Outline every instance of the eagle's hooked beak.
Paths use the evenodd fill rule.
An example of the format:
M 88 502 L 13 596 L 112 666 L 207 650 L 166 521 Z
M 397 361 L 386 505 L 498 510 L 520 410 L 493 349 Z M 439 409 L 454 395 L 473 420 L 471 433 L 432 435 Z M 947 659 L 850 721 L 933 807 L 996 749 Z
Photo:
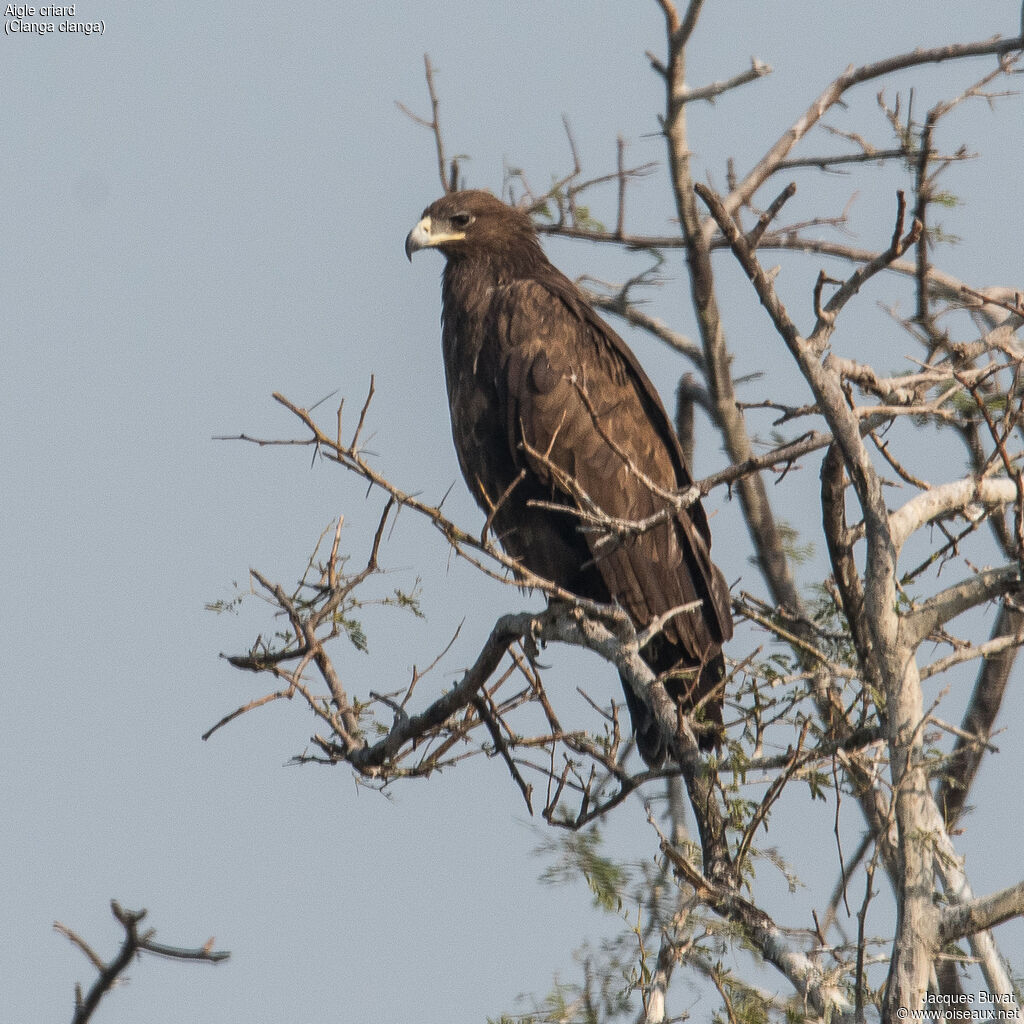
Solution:
M 411 261 L 413 253 L 431 245 L 431 221 L 429 217 L 423 217 L 408 235 L 405 241 L 405 252 L 409 261 Z
M 462 241 L 465 237 L 465 232 L 456 232 L 440 230 L 435 231 L 430 216 L 424 216 L 407 236 L 405 243 L 405 252 L 410 262 L 414 252 L 426 248 L 437 247 L 447 242 Z

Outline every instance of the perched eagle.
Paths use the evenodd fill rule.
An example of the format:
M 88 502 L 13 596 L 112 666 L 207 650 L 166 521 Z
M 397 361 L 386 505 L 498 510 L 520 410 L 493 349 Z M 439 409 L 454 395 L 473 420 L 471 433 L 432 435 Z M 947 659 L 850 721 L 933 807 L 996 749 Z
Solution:
M 640 631 L 659 616 L 696 601 L 698 609 L 674 615 L 640 653 L 684 712 L 693 714 L 701 748 L 715 747 L 721 738 L 724 665 L 720 646 L 733 635 L 728 588 L 710 556 L 711 532 L 699 502 L 638 534 L 594 527 L 594 514 L 639 523 L 669 506 L 665 494 L 686 489 L 692 483 L 676 435 L 656 391 L 628 346 L 597 314 L 578 288 L 546 259 L 529 216 L 482 190 L 452 192 L 430 205 L 406 239 L 407 257 L 424 248 L 438 248 L 446 258 L 442 289 L 442 344 L 454 442 L 463 476 L 506 552 L 534 573 L 581 597 L 622 606 Z M 652 714 L 623 681 L 639 751 L 648 764 L 659 765 L 667 747 Z M 566 513 L 536 505 L 538 501 L 568 506 Z M 571 510 L 591 513 L 589 523 Z

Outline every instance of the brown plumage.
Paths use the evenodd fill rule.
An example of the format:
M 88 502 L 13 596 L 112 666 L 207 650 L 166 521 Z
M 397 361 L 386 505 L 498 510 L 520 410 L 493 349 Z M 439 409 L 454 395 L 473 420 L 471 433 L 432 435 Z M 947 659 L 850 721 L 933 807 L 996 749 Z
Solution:
M 479 190 L 450 193 L 429 206 L 405 242 L 407 255 L 426 247 L 438 248 L 447 258 L 442 287 L 443 352 L 454 442 L 463 476 L 505 550 L 531 571 L 584 598 L 621 604 L 640 630 L 676 607 L 700 600 L 700 610 L 676 614 L 641 652 L 685 713 L 696 713 L 700 744 L 705 750 L 719 743 L 722 724 L 723 643 L 733 635 L 728 590 L 710 555 L 711 536 L 703 507 L 698 503 L 643 533 L 624 539 L 607 532 L 581 528 L 579 517 L 533 506 L 536 499 L 586 509 L 588 504 L 619 520 L 642 521 L 667 506 L 661 492 L 683 491 L 692 481 L 662 402 L 630 349 L 591 307 L 578 288 L 546 259 L 528 215 Z M 623 683 L 639 749 L 646 762 L 657 766 L 665 757 L 665 744 L 650 712 Z

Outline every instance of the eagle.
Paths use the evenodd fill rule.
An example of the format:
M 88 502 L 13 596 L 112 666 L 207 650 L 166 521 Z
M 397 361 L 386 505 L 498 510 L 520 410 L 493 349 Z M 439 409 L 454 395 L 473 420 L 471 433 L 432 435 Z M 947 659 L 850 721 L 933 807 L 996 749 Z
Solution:
M 548 261 L 529 215 L 480 189 L 449 192 L 426 208 L 404 243 L 409 260 L 418 249 L 437 248 L 446 258 L 442 281 L 442 348 L 453 439 L 463 477 L 505 552 L 529 571 L 584 599 L 621 606 L 641 633 L 660 618 L 668 617 L 639 652 L 694 727 L 701 749 L 710 750 L 721 742 L 725 669 L 721 646 L 733 632 L 728 586 L 711 558 L 711 536 L 705 511 L 699 502 L 671 512 L 673 496 L 693 483 L 676 434 L 659 396 L 630 348 L 597 313 L 578 287 Z M 661 765 L 668 745 L 651 711 L 622 679 L 638 750 L 648 766 Z M 637 525 L 653 519 L 647 529 L 623 529 L 623 521 Z

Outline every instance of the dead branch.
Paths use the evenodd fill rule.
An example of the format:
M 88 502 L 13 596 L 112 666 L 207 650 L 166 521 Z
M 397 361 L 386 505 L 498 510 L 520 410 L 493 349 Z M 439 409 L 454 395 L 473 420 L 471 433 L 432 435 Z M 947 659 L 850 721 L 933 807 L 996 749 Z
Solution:
M 1016 565 L 997 569 L 984 570 L 943 590 L 917 605 L 903 620 L 904 634 L 911 645 L 915 646 L 953 618 L 974 607 L 1010 594 L 1020 594 L 1023 585 Z
M 964 735 L 980 738 L 981 744 L 960 739 L 955 746 L 948 770 L 940 785 L 937 800 L 948 828 L 952 828 L 960 818 L 985 751 L 984 742 L 992 733 L 997 713 L 1001 707 L 1016 656 L 1024 639 L 1024 613 L 1012 602 L 1004 602 L 993 626 L 990 641 L 954 654 L 948 658 L 980 652 L 986 659 L 978 677 L 961 727 Z
M 424 65 L 426 82 L 431 105 L 431 115 L 430 119 L 414 114 L 404 103 L 396 101 L 396 106 L 414 122 L 431 130 L 434 138 L 439 176 L 442 188 L 447 193 L 455 191 L 459 188 L 459 169 L 458 158 L 453 159 L 449 165 L 446 153 L 439 113 L 439 102 L 434 81 L 434 68 L 428 54 L 424 54 Z
M 857 85 L 916 66 L 991 54 L 1000 56 L 1024 49 L 1024 35 L 1009 39 L 993 39 L 918 50 L 847 70 L 826 87 L 807 109 L 768 150 L 760 160 L 722 201 L 723 208 L 730 217 L 748 203 L 767 178 L 774 174 L 796 145 L 820 120 L 824 114 L 842 100 L 845 93 Z M 704 228 L 705 241 L 710 243 L 715 221 L 709 219 Z
M 1018 494 L 1016 483 L 1011 480 L 989 476 L 979 479 L 965 478 L 934 486 L 929 490 L 910 499 L 889 516 L 893 543 L 897 551 L 902 548 L 911 535 L 922 527 L 940 517 L 966 510 L 972 505 L 989 506 L 1001 506 L 1010 504 L 1017 500 Z
M 1024 915 L 1024 881 L 989 896 L 975 899 L 967 903 L 945 910 L 940 926 L 940 934 L 943 941 L 953 941 L 980 931 L 989 929 L 1012 918 Z
M 118 952 L 110 961 L 104 961 L 85 940 L 67 926 L 59 922 L 54 922 L 54 928 L 83 952 L 97 971 L 98 976 L 87 993 L 83 993 L 80 986 L 76 986 L 75 1011 L 71 1024 L 83 1024 L 90 1019 L 104 996 L 113 988 L 132 961 L 144 953 L 171 959 L 218 964 L 230 958 L 230 952 L 213 950 L 213 938 L 199 948 L 187 948 L 165 945 L 154 940 L 155 931 L 151 929 L 140 933 L 139 926 L 147 914 L 146 910 L 134 911 L 123 909 L 116 900 L 111 900 L 111 912 L 124 930 L 124 939 Z
M 751 67 L 725 80 L 714 82 L 704 86 L 685 89 L 679 99 L 681 103 L 689 103 L 699 101 L 713 102 L 719 96 L 740 86 L 747 84 L 772 73 L 773 69 L 768 65 L 755 58 L 751 58 Z

